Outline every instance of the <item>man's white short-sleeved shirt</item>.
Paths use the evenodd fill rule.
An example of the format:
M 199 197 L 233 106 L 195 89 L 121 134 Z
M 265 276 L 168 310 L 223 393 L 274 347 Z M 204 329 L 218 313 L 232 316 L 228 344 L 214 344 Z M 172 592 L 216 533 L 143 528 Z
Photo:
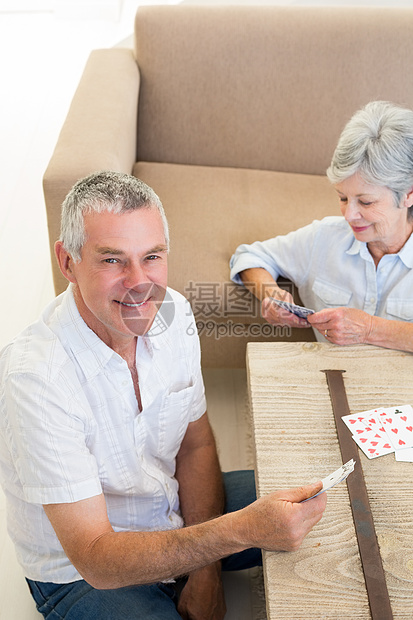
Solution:
M 175 478 L 175 458 L 189 423 L 200 418 L 207 411 L 200 365 L 200 347 L 193 316 L 188 302 L 178 293 L 169 289 L 149 335 L 138 339 L 136 356 L 142 405 L 139 412 L 131 375 L 125 360 L 103 343 L 81 318 L 70 288 L 49 305 L 38 322 L 30 326 L 3 350 L 0 360 L 0 477 L 7 498 L 8 528 L 26 576 L 34 580 L 64 583 L 80 579 L 80 575 L 66 557 L 43 508 L 42 504 L 74 502 L 104 493 L 109 519 L 115 531 L 172 529 L 183 526 L 179 508 L 178 484 Z
M 396 254 L 387 254 L 382 257 L 377 268 L 366 244 L 355 239 L 353 232 L 343 217 L 337 216 L 330 216 L 312 223 L 288 234 L 263 241 L 239 246 L 231 259 L 231 280 L 242 285 L 239 273 L 248 268 L 261 267 L 267 270 L 276 281 L 280 275 L 289 279 L 297 286 L 303 305 L 318 311 L 324 308 L 344 306 L 362 310 L 370 314 L 393 320 L 413 321 L 413 234 L 406 242 L 402 249 Z M 317 340 L 324 340 L 323 336 L 315 329 Z

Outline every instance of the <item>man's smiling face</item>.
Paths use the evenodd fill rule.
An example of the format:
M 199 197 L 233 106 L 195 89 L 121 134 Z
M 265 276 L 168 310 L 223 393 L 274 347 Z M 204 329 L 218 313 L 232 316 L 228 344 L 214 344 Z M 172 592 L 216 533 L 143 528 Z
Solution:
M 167 284 L 167 247 L 162 219 L 157 209 L 144 207 L 127 213 L 115 214 L 108 212 L 86 214 L 84 219 L 86 236 L 86 241 L 82 249 L 82 260 L 76 264 L 69 256 L 70 279 L 75 285 L 75 299 L 81 315 L 90 328 L 107 344 L 116 350 L 120 346 L 125 346 L 133 337 L 144 335 L 150 328 L 165 295 Z

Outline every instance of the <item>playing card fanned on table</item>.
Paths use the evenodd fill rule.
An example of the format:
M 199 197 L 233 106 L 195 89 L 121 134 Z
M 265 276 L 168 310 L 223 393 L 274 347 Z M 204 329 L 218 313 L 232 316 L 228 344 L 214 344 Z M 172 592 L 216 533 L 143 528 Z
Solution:
M 350 430 L 354 440 L 369 459 L 395 452 L 396 460 L 413 461 L 413 408 L 409 405 L 384 408 L 378 408 L 341 417 L 343 421 Z

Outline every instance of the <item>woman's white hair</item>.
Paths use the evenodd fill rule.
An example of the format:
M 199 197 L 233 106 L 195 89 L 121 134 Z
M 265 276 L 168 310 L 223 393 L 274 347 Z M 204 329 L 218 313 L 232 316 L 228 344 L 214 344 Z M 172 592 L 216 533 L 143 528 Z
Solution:
M 329 180 L 335 184 L 343 181 L 358 172 L 364 181 L 373 185 L 385 186 L 393 192 L 398 206 L 403 196 L 411 191 L 413 187 L 413 111 L 385 101 L 373 101 L 355 113 L 344 129 L 340 137 L 327 173 Z
M 169 236 L 168 225 L 162 204 L 158 196 L 150 187 L 140 180 L 130 175 L 111 171 L 101 171 L 90 175 L 78 181 L 72 188 L 66 197 L 62 205 L 60 241 L 75 262 L 81 261 L 81 252 L 86 239 L 84 223 L 84 215 L 94 212 L 100 213 L 106 211 L 117 214 L 122 214 L 142 208 L 156 208 L 160 213 L 163 223 L 166 243 L 169 250 Z

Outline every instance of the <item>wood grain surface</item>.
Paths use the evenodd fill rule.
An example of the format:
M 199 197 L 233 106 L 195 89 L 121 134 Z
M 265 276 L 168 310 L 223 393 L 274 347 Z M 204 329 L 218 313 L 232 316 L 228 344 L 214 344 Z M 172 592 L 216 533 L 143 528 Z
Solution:
M 340 466 L 341 458 L 328 387 L 323 369 L 345 369 L 344 380 L 351 414 L 380 406 L 413 404 L 413 355 L 381 348 L 366 346 L 339 347 L 320 343 L 249 343 L 247 353 L 247 368 L 256 455 L 257 494 L 262 495 L 277 489 L 298 486 L 324 477 Z M 346 484 L 342 483 L 328 493 L 328 505 L 323 519 L 306 538 L 300 550 L 293 553 L 263 553 L 268 620 L 348 619 L 370 619 L 370 614 Z M 358 463 L 363 469 L 395 620 L 413 619 L 413 463 L 396 462 L 392 453 L 369 461 L 360 450 Z

